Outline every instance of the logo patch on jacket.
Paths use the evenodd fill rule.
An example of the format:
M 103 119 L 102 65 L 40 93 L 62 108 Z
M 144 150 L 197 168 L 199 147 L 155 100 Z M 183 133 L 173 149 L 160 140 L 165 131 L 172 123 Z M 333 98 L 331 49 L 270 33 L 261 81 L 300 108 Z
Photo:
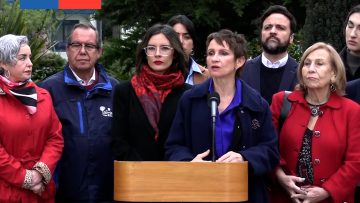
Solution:
M 102 114 L 102 116 L 107 117 L 112 117 L 112 112 L 110 108 L 106 108 L 105 106 L 100 106 L 100 108 L 99 108 Z
M 251 122 L 251 126 L 253 130 L 254 128 L 254 130 L 260 127 L 260 124 L 258 120 L 257 119 L 253 119 Z

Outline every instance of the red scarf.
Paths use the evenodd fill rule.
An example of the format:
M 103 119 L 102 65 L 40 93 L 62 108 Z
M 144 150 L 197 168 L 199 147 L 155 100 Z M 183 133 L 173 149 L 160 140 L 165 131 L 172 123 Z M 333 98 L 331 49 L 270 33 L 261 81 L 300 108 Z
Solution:
M 159 74 L 151 70 L 148 65 L 143 65 L 140 73 L 136 75 L 131 79 L 131 83 L 140 102 L 144 110 L 151 125 L 155 131 L 155 140 L 158 140 L 159 133 L 158 124 L 160 116 L 161 107 L 165 99 L 170 93 L 174 88 L 182 86 L 184 83 L 184 78 L 180 70 L 179 71 L 167 74 Z

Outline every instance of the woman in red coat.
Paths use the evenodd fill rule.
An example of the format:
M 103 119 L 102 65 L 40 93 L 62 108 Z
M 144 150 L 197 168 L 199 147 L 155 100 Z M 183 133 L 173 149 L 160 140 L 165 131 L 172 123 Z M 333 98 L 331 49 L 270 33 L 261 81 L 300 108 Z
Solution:
M 288 99 L 291 103 L 291 108 L 279 134 L 279 143 L 281 159 L 280 165 L 275 172 L 275 176 L 278 183 L 278 187 L 271 188 L 270 197 L 273 202 L 295 202 L 309 203 L 320 202 L 327 203 L 354 202 L 354 190 L 356 185 L 360 180 L 360 125 L 358 121 L 360 117 L 360 106 L 354 102 L 344 97 L 346 79 L 344 66 L 339 56 L 334 48 L 327 44 L 319 42 L 314 44 L 305 51 L 301 59 L 298 70 L 299 84 L 294 92 L 289 95 Z M 274 95 L 271 106 L 274 125 L 278 127 L 278 121 L 284 97 L 284 91 Z
M 61 132 L 61 125 L 53 108 L 51 97 L 47 91 L 38 87 L 30 80 L 32 71 L 31 52 L 26 36 L 6 35 L 0 38 L 0 67 L 2 73 L 0 75 L 0 188 L 0 202 L 19 202 L 24 203 L 47 202 L 54 202 L 55 190 L 55 186 L 52 176 L 57 162 L 60 158 L 63 146 L 63 140 Z

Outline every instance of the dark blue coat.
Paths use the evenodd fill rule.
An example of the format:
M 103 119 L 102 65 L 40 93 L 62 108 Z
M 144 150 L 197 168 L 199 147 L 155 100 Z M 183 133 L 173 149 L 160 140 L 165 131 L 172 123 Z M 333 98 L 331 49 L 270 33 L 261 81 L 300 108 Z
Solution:
M 259 92 L 260 93 L 261 92 L 260 81 L 260 71 L 262 62 L 261 59 L 262 55 L 260 55 L 255 58 L 247 61 L 245 64 L 243 72 L 241 74 L 241 79 L 247 83 L 253 88 Z M 277 92 L 286 90 L 290 91 L 294 90 L 294 88 L 297 83 L 297 70 L 298 64 L 293 58 L 289 56 L 287 63 L 285 64 L 284 71 L 279 87 L 278 91 Z
M 65 66 L 64 70 L 53 75 L 43 81 L 40 85 L 50 92 L 56 112 L 63 126 L 64 148 L 62 156 L 57 169 L 59 177 L 57 194 L 57 200 L 64 202 L 92 202 L 109 201 L 113 200 L 113 158 L 110 143 L 111 139 L 112 109 L 113 88 L 117 81 L 106 74 L 104 69 L 101 65 L 97 64 L 96 68 L 99 72 L 99 82 L 89 91 L 79 84 L 68 65 Z
M 360 104 L 360 79 L 356 79 L 356 80 L 351 81 L 347 83 L 346 92 L 346 97 L 353 100 L 354 101 Z
M 263 203 L 267 203 L 267 193 L 265 185 L 265 175 L 271 171 L 279 162 L 279 157 L 277 137 L 271 119 L 271 113 L 267 102 L 254 90 L 242 81 L 242 102 L 238 109 L 234 128 L 234 132 L 232 142 L 229 151 L 234 151 L 239 153 L 249 162 L 249 202 Z M 207 97 L 210 79 L 185 92 L 180 100 L 176 115 L 172 125 L 166 145 L 166 159 L 173 161 L 190 161 L 198 154 L 210 149 L 212 141 L 210 109 L 207 104 Z M 205 159 L 211 160 L 210 155 Z

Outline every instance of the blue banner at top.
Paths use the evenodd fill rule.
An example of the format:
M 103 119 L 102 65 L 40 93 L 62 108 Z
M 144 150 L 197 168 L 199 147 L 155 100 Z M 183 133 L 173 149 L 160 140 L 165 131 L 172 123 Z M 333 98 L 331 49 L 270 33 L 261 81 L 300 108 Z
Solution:
M 20 0 L 20 9 L 58 9 L 59 5 L 58 7 L 59 3 L 58 0 Z

